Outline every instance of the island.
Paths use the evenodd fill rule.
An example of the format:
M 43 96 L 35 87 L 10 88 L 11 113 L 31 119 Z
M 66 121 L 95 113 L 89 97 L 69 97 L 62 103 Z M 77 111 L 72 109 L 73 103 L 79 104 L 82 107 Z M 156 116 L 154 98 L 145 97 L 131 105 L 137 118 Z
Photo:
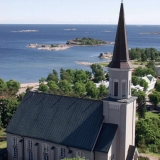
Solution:
M 49 51 L 54 50 L 58 51 L 59 50 L 64 50 L 74 46 L 101 46 L 109 44 L 114 44 L 114 42 L 110 42 L 96 39 L 83 37 L 84 38 L 77 38 L 67 41 L 66 44 L 36 44 L 38 43 L 32 44 L 30 44 L 26 47 L 33 48 L 37 48 L 39 50 L 47 50 Z
M 110 42 L 97 39 L 82 37 L 84 38 L 76 38 L 72 40 L 67 41 L 66 44 L 71 45 L 82 45 L 86 46 L 87 45 L 92 46 L 103 45 L 110 44 L 114 44 L 114 42 Z
M 109 52 L 105 52 L 107 53 L 100 53 L 100 55 L 98 57 L 102 59 L 104 58 L 111 59 L 113 55 L 113 53 Z
M 138 33 L 141 34 L 160 34 L 160 32 L 140 32 L 142 33 Z

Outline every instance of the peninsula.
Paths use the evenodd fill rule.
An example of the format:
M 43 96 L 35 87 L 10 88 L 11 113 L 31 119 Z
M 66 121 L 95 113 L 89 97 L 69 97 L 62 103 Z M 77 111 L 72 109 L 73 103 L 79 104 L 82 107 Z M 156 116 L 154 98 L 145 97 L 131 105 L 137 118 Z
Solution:
M 66 44 L 36 44 L 38 43 L 33 44 L 29 44 L 27 47 L 32 48 L 37 48 L 39 50 L 47 50 L 49 51 L 54 50 L 58 51 L 59 50 L 64 50 L 74 46 L 101 46 L 109 44 L 114 44 L 114 42 L 110 42 L 96 39 L 91 38 L 87 38 L 83 37 L 84 38 L 77 38 L 67 41 Z

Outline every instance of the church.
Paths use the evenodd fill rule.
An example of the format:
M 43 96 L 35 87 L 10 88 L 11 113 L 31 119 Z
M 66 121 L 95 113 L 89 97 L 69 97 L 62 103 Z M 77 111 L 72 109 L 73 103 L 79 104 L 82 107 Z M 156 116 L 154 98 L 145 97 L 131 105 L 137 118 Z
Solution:
M 131 96 L 131 89 L 132 67 L 129 58 L 124 12 L 123 3 L 121 3 L 119 18 L 112 61 L 110 63 L 108 68 L 110 77 L 109 80 L 109 96 L 102 100 L 95 100 L 55 95 L 35 92 L 27 92 L 10 122 L 6 130 L 7 134 L 7 140 L 8 160 L 59 160 L 65 158 L 81 157 L 90 160 L 138 160 L 138 152 L 135 146 L 135 128 L 136 106 L 136 97 Z

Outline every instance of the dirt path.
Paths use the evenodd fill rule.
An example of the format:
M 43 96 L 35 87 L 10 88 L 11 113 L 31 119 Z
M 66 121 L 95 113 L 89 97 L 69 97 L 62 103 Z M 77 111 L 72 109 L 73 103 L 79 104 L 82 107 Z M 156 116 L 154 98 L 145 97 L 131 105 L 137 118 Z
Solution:
M 160 156 L 159 158 L 155 156 L 147 155 L 149 154 L 140 153 L 141 156 L 147 157 L 151 160 L 160 160 Z

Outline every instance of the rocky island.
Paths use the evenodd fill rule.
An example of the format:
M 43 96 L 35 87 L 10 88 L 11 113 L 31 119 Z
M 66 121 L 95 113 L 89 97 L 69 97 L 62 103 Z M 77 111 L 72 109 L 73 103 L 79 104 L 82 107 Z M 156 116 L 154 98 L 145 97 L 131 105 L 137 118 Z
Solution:
M 114 44 L 114 42 L 110 42 L 96 39 L 91 38 L 87 38 L 83 37 L 84 38 L 76 38 L 72 40 L 67 41 L 66 44 L 36 44 L 38 43 L 32 44 L 30 44 L 26 47 L 33 48 L 37 48 L 39 50 L 49 50 L 47 51 L 56 50 L 64 50 L 74 46 L 100 46 L 110 44 Z
M 84 38 L 76 38 L 72 40 L 67 41 L 66 44 L 71 45 L 82 45 L 87 46 L 85 45 L 89 46 L 87 45 L 92 46 L 98 46 L 96 45 L 100 46 L 98 45 L 114 44 L 114 42 L 110 42 L 97 39 L 82 37 Z
M 98 57 L 102 59 L 104 58 L 111 59 L 113 55 L 111 52 L 107 52 L 105 53 L 100 53 L 100 55 Z

